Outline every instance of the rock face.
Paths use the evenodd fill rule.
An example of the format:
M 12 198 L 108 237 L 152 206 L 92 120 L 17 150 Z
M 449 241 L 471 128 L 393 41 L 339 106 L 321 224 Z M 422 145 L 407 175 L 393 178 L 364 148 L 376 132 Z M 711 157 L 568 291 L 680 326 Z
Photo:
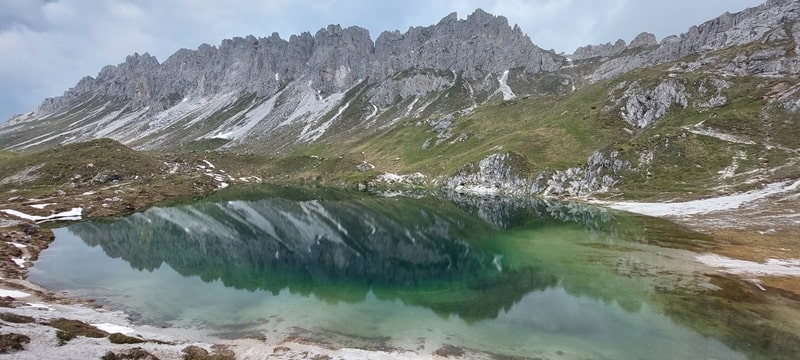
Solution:
M 653 46 L 657 45 L 657 40 L 655 35 L 651 33 L 643 32 L 636 36 L 631 42 L 628 48 L 632 49 L 636 48 Z
M 631 85 L 626 91 L 624 95 L 625 105 L 621 112 L 622 118 L 634 129 L 642 129 L 664 115 L 673 104 L 678 105 L 684 108 L 688 106 L 688 100 L 685 87 L 683 84 L 673 80 L 668 80 L 661 83 L 651 90 L 644 90 L 637 84 Z
M 564 64 L 564 58 L 534 45 L 518 26 L 510 27 L 506 18 L 477 10 L 465 19 L 458 19 L 454 12 L 432 26 L 411 28 L 406 32 L 383 32 L 373 44 L 367 29 L 329 25 L 312 35 L 308 32 L 282 39 L 276 33 L 264 38 L 249 36 L 225 40 L 218 46 L 202 45 L 195 50 L 181 49 L 161 63 L 147 53 L 130 55 L 123 64 L 104 67 L 96 77 L 86 77 L 60 97 L 47 99 L 31 113 L 11 120 L 8 125 L 61 118 L 67 110 L 83 121 L 70 124 L 71 130 L 57 137 L 60 143 L 82 141 L 99 137 L 110 137 L 138 148 L 170 147 L 187 141 L 217 138 L 231 141 L 231 145 L 266 141 L 284 146 L 318 140 L 334 125 L 349 120 L 343 127 L 389 126 L 398 118 L 412 116 L 425 109 L 429 103 L 415 102 L 403 113 L 394 106 L 408 99 L 414 100 L 455 87 L 469 89 L 470 102 L 460 108 L 456 104 L 442 114 L 486 101 L 502 87 L 502 94 L 514 94 L 506 82 L 509 69 L 516 69 L 523 78 L 557 70 Z M 20 149 L 41 144 L 51 144 L 57 139 L 42 132 L 40 141 L 26 142 L 23 138 L 24 129 L 0 129 L 6 139 L 0 146 Z M 361 97 L 357 109 L 344 97 L 347 92 Z M 348 110 L 348 120 L 341 115 Z
M 734 46 L 758 42 L 762 40 L 771 41 L 788 38 L 784 24 L 795 24 L 800 18 L 800 3 L 792 0 L 770 0 L 763 4 L 735 14 L 726 13 L 719 17 L 697 26 L 693 26 L 686 32 L 678 36 L 665 37 L 654 49 L 617 58 L 602 64 L 589 78 L 592 82 L 616 76 L 640 67 L 674 61 L 691 54 L 701 54 Z M 632 42 L 630 48 L 646 45 L 651 46 L 655 38 L 642 33 Z M 799 38 L 793 35 L 795 40 Z

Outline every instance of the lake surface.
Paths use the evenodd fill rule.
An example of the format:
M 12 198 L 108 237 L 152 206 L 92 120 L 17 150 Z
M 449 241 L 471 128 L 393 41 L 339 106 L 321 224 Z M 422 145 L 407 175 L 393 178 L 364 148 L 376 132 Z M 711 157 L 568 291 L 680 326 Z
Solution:
M 751 284 L 714 275 L 694 261 L 695 252 L 714 245 L 713 240 L 660 220 L 629 215 L 595 207 L 553 201 L 434 195 L 421 198 L 383 198 L 325 189 L 265 187 L 221 192 L 210 198 L 192 204 L 153 208 L 116 221 L 82 222 L 55 230 L 56 239 L 30 270 L 29 280 L 72 297 L 92 298 L 110 307 L 127 311 L 138 323 L 203 328 L 220 337 L 253 336 L 279 342 L 285 338 L 369 349 L 429 352 L 447 344 L 479 353 L 536 358 L 591 359 L 712 359 L 793 358 L 800 350 L 800 341 L 782 298 L 759 297 Z

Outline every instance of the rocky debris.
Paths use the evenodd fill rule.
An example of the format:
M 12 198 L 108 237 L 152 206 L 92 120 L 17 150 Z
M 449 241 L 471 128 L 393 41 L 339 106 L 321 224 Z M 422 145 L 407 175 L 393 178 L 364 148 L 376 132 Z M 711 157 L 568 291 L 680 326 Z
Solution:
M 360 172 L 364 172 L 369 171 L 375 168 L 375 166 L 365 161 L 362 161 L 362 162 L 357 165 L 356 164 L 356 169 Z
M 96 183 L 102 183 L 115 182 L 121 180 L 122 180 L 122 176 L 118 173 L 109 173 L 101 172 L 94 176 L 91 180 L 91 182 Z

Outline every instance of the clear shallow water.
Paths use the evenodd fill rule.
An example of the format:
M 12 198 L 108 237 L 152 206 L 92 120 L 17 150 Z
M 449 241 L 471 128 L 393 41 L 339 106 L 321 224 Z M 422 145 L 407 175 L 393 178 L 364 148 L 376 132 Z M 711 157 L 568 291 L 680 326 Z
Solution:
M 51 290 L 94 299 L 133 314 L 138 322 L 179 326 L 200 326 L 222 336 L 253 335 L 279 341 L 289 336 L 340 345 L 371 348 L 434 349 L 446 344 L 502 355 L 594 359 L 699 359 L 790 358 L 800 342 L 796 337 L 756 324 L 773 319 L 753 319 L 749 309 L 730 306 L 730 299 L 718 297 L 720 283 L 692 269 L 689 249 L 697 250 L 711 241 L 662 221 L 628 216 L 582 205 L 543 201 L 473 198 L 375 198 L 363 195 L 311 189 L 267 189 L 246 193 L 230 192 L 193 204 L 153 209 L 112 222 L 84 222 L 56 230 L 56 239 L 31 269 L 29 279 Z M 743 284 L 724 282 L 735 291 Z M 770 341 L 753 341 L 753 335 Z

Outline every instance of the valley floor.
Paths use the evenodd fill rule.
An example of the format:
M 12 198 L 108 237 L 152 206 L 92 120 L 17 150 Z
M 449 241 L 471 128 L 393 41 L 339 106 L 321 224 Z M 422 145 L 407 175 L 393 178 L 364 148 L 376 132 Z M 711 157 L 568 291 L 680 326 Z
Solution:
M 482 353 L 445 345 L 439 348 L 397 349 L 378 349 L 338 348 L 308 337 L 287 336 L 284 341 L 272 342 L 257 337 L 226 340 L 210 338 L 197 329 L 160 328 L 133 324 L 125 313 L 106 310 L 87 301 L 78 301 L 48 292 L 25 280 L 27 269 L 53 239 L 51 232 L 34 224 L 35 220 L 46 221 L 48 217 L 79 214 L 88 208 L 103 209 L 102 216 L 125 214 L 129 209 L 114 206 L 113 196 L 89 194 L 81 192 L 52 198 L 2 200 L 0 204 L 0 261 L 0 353 L 12 353 L 18 359 L 61 358 L 154 359 L 360 359 L 437 358 L 492 358 L 493 354 Z M 772 184 L 761 191 L 689 202 L 659 203 L 610 202 L 590 201 L 612 208 L 665 218 L 724 241 L 706 254 L 697 254 L 696 264 L 708 266 L 708 271 L 748 279 L 761 291 L 779 293 L 790 299 L 800 300 L 800 181 Z M 76 320 L 66 328 L 60 319 Z M 100 334 L 90 338 L 91 333 Z

